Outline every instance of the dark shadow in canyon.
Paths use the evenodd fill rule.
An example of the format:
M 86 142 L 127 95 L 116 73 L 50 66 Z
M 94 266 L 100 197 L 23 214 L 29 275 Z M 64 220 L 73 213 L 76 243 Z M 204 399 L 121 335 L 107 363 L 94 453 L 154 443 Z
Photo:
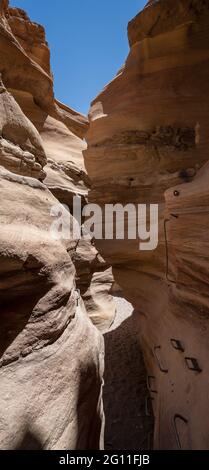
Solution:
M 19 450 L 28 451 L 28 450 L 33 451 L 43 450 L 43 446 L 41 438 L 38 434 L 31 431 L 29 430 L 31 429 L 26 429 L 25 432 L 24 436 L 22 440 L 17 446 L 15 450 Z
M 0 300 L 0 316 L 1 320 L 0 337 L 0 358 L 17 337 L 24 329 L 28 322 L 33 310 L 42 297 L 44 297 L 51 287 L 49 283 L 45 282 L 45 279 L 38 277 L 37 273 L 33 273 L 35 274 L 25 281 L 25 285 L 21 284 L 16 288 L 12 288 L 5 291 Z M 11 277 L 11 287 L 12 285 L 12 275 Z
M 100 437 L 102 422 L 102 415 L 101 417 L 98 404 L 100 401 L 100 395 L 101 387 L 100 379 L 96 365 L 90 362 L 87 366 L 81 367 L 80 374 L 80 378 L 77 402 L 77 440 L 75 450 L 99 450 L 100 446 Z
M 119 327 L 109 332 L 104 335 L 105 343 L 105 367 L 103 396 L 105 419 L 105 450 L 148 450 L 152 448 L 154 420 L 152 415 L 147 417 L 146 410 L 146 400 L 148 395 L 145 366 L 137 334 L 137 324 L 135 315 L 140 315 L 136 312 L 133 312 L 132 316 L 121 323 Z

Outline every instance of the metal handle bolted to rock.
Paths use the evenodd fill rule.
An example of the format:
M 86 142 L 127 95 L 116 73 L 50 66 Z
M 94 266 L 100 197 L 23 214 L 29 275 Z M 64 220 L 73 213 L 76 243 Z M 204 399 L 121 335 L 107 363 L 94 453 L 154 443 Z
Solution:
M 78 307 L 79 304 L 79 300 L 81 296 L 80 290 L 78 289 L 76 289 L 75 292 L 75 296 L 77 304 Z

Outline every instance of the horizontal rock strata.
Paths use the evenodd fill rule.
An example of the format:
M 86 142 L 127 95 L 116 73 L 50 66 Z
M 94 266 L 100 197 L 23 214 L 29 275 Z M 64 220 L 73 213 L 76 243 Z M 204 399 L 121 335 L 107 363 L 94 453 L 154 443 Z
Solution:
M 204 449 L 209 447 L 207 409 L 208 353 L 208 316 L 209 312 L 208 291 L 208 183 L 208 131 L 209 117 L 208 94 L 209 49 L 208 44 L 209 6 L 207 1 L 173 0 L 150 1 L 145 9 L 129 23 L 128 30 L 130 52 L 123 69 L 93 102 L 90 112 L 90 128 L 87 135 L 88 149 L 84 152 L 87 170 L 92 182 L 91 201 L 107 203 L 159 204 L 159 242 L 156 250 L 146 252 L 139 251 L 139 240 L 102 240 L 97 242 L 97 247 L 107 261 L 112 264 L 115 278 L 124 290 L 126 296 L 138 312 L 139 336 L 147 368 L 147 395 L 145 399 L 146 407 L 153 407 L 155 418 L 155 430 L 154 445 L 155 449 Z

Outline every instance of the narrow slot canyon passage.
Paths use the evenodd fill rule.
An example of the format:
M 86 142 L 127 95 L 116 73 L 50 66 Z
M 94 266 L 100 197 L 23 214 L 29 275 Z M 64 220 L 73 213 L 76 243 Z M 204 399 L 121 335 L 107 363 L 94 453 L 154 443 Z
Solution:
M 208 389 L 209 365 L 209 243 L 208 231 L 209 197 L 209 164 L 207 155 L 209 135 L 208 77 L 209 67 L 209 0 L 138 0 L 134 17 L 130 2 L 107 2 L 95 7 L 76 1 L 76 14 L 68 1 L 69 14 L 60 4 L 53 19 L 50 2 L 18 0 L 0 0 L 0 314 L 0 450 L 95 451 L 132 451 L 209 450 Z M 85 107 L 90 106 L 88 116 L 75 111 L 70 95 Z M 64 93 L 63 102 L 57 91 L 56 79 Z M 69 68 L 69 79 L 62 65 L 62 57 Z M 58 46 L 62 30 L 64 43 Z M 38 5 L 36 13 L 28 4 Z M 76 78 L 76 88 L 71 81 L 73 74 Z M 113 32 L 117 34 L 119 42 L 114 41 Z M 38 22 L 43 19 L 46 30 Z M 97 80 L 101 74 L 101 88 Z
M 147 450 L 152 448 L 153 432 L 152 432 L 154 424 L 153 416 L 148 416 L 146 408 L 146 399 L 148 395 L 146 380 L 146 370 L 139 342 L 138 323 L 136 320 L 138 313 L 133 311 L 133 306 L 123 298 L 118 296 L 115 299 L 117 306 L 116 316 L 114 322 L 109 330 L 104 334 L 105 346 L 105 364 L 103 396 L 105 420 L 105 424 L 104 445 L 106 450 L 134 450 L 138 449 Z

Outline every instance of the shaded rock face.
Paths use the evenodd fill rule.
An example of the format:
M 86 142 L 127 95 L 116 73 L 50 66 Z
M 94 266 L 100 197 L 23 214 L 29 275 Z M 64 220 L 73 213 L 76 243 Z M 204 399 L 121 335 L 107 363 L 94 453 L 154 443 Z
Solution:
M 147 369 L 147 391 L 144 397 L 149 393 L 155 416 L 154 447 L 158 449 L 200 449 L 209 448 L 209 423 L 207 418 L 208 346 L 208 319 L 209 311 L 208 288 L 208 153 L 208 133 L 209 117 L 208 94 L 209 50 L 208 44 L 209 2 L 182 0 L 176 2 L 159 0 L 148 5 L 128 26 L 130 53 L 123 69 L 93 102 L 89 115 L 90 127 L 87 135 L 88 149 L 84 152 L 86 165 L 92 184 L 90 199 L 103 204 L 108 203 L 154 203 L 159 205 L 159 243 L 156 250 L 148 252 L 138 251 L 138 240 L 112 241 L 97 241 L 97 247 L 107 261 L 112 264 L 115 278 L 138 313 L 139 337 Z
M 88 126 L 87 119 L 54 99 L 48 49 L 43 28 L 31 22 L 22 10 L 10 9 L 7 1 L 0 1 L 0 182 L 0 316 L 1 320 L 0 339 L 0 440 L 2 449 L 95 449 L 99 447 L 102 416 L 101 391 L 104 349 L 102 335 L 91 322 L 89 317 L 96 317 L 98 327 L 108 325 L 114 316 L 115 308 L 112 298 L 109 294 L 113 280 L 111 271 L 90 240 L 79 240 L 71 234 L 70 240 L 53 240 L 50 230 L 53 219 L 51 214 L 55 205 L 64 203 L 71 208 L 73 196 L 77 194 L 85 204 L 89 183 L 81 154 L 86 145 L 82 139 Z M 66 221 L 72 222 L 72 217 L 66 207 L 65 212 Z M 82 287 L 80 300 L 76 291 Z M 106 311 L 105 300 L 111 309 Z

